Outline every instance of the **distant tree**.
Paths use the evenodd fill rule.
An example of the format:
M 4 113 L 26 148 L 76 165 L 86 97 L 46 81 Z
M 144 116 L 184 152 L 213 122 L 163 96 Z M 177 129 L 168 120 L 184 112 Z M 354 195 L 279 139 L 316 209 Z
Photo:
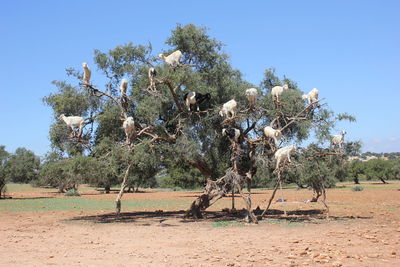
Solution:
M 130 159 L 130 162 L 132 162 L 134 171 L 131 172 L 127 180 L 127 186 L 128 190 L 134 189 L 136 193 L 139 189 L 139 187 L 155 187 L 157 184 L 155 177 L 159 170 L 161 165 L 160 158 L 160 154 L 158 154 L 157 150 L 150 147 L 148 143 L 144 142 L 139 145 L 135 147 L 135 152 Z
M 379 159 L 373 159 L 366 162 L 366 168 L 365 172 L 367 180 L 379 179 L 380 180 L 385 184 L 387 183 L 386 180 L 391 178 L 390 175 L 390 162 L 387 160 L 382 159 L 378 158 Z
M 359 179 L 362 174 L 365 174 L 365 168 L 364 163 L 358 160 L 353 160 L 346 165 L 347 178 L 353 180 L 355 184 L 359 184 Z
M 59 192 L 64 192 L 70 188 L 72 188 L 72 187 L 67 180 L 66 182 L 66 176 L 65 178 L 64 173 L 65 161 L 61 160 L 57 161 L 50 161 L 46 162 L 40 167 L 39 174 L 39 179 L 34 182 L 35 187 L 36 186 L 49 186 L 53 187 L 58 188 Z
M 400 179 L 400 158 L 395 158 L 390 161 L 391 162 L 391 166 L 390 170 L 392 179 Z
M 177 166 L 176 163 L 167 163 L 168 169 L 168 175 L 163 181 L 163 185 L 167 187 L 174 188 L 191 188 L 202 187 L 205 183 L 204 176 L 202 176 L 200 171 L 194 168 L 190 165 L 188 163 L 182 162 L 181 166 Z
M 93 186 L 100 187 L 104 188 L 105 193 L 110 193 L 111 187 L 117 185 L 119 182 L 119 177 L 122 171 L 120 166 L 124 164 L 124 154 L 122 148 L 118 145 L 116 145 L 112 139 L 104 137 L 95 147 L 93 153 L 91 157 L 93 163 L 92 174 L 87 176 L 83 181 Z
M 6 176 L 8 180 L 17 183 L 29 183 L 34 180 L 38 178 L 38 172 L 40 164 L 40 158 L 31 151 L 25 148 L 17 148 L 15 153 L 11 154 L 8 159 L 4 166 Z
M 5 191 L 5 188 L 7 180 L 5 169 L 5 166 L 9 156 L 9 153 L 5 150 L 5 146 L 0 146 L 0 198 L 2 197 Z
M 49 186 L 53 187 L 58 188 L 59 192 L 63 193 L 71 189 L 77 190 L 80 183 L 84 182 L 88 179 L 93 179 L 92 176 L 97 174 L 98 168 L 97 162 L 92 158 L 84 156 L 76 156 L 72 158 L 62 158 L 56 160 L 57 156 L 53 152 L 47 155 L 44 163 L 42 165 L 39 170 L 39 178 L 34 183 L 34 185 L 39 186 Z

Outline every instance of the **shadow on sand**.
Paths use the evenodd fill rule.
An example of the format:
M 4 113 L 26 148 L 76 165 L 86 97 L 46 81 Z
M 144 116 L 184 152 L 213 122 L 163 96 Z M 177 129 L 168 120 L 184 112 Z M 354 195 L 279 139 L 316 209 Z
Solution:
M 318 223 L 322 223 L 328 221 L 342 221 L 347 220 L 366 219 L 370 219 L 373 217 L 351 216 L 329 216 L 329 218 L 326 217 L 326 210 L 320 209 L 303 210 L 299 210 L 287 211 L 287 215 L 285 216 L 282 210 L 271 209 L 266 212 L 266 216 L 264 216 L 264 220 L 273 219 L 284 220 L 290 222 Z M 261 210 L 259 211 L 255 210 L 255 215 L 259 215 L 263 212 Z
M 1 200 L 5 199 L 20 200 L 31 200 L 40 199 L 44 199 L 57 198 L 53 196 L 43 197 L 14 197 L 8 196 L 10 197 L 2 198 L 1 199 Z
M 178 226 L 182 223 L 201 222 L 219 222 L 223 221 L 232 222 L 243 222 L 247 211 L 243 210 L 229 211 L 228 209 L 221 211 L 208 211 L 204 212 L 204 219 L 184 218 L 186 212 L 182 210 L 178 211 L 156 211 L 134 212 L 128 212 L 122 213 L 118 216 L 114 213 L 110 213 L 98 215 L 75 217 L 67 221 L 83 221 L 95 223 L 132 223 L 144 226 L 148 226 L 158 224 L 163 227 L 168 226 Z M 311 209 L 313 210 L 302 210 L 288 211 L 286 217 L 282 210 L 270 209 L 262 219 L 260 216 L 262 210 L 253 210 L 259 221 L 277 220 L 281 220 L 289 222 L 316 223 L 322 223 L 330 221 L 340 221 L 364 219 L 369 219 L 373 217 L 347 216 L 330 216 L 327 221 L 325 210 Z

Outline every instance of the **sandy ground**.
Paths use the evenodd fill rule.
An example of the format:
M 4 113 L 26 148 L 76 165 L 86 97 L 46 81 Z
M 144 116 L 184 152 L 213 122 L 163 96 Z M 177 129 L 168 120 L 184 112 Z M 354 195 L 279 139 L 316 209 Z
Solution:
M 328 201 L 330 208 L 330 219 L 326 220 L 323 211 L 323 205 L 319 203 L 305 203 L 301 201 L 312 196 L 309 190 L 284 190 L 284 198 L 288 200 L 286 204 L 274 202 L 268 216 L 257 225 L 243 223 L 242 214 L 231 214 L 221 211 L 221 207 L 230 207 L 230 199 L 226 198 L 208 212 L 205 220 L 198 221 L 184 220 L 182 211 L 127 211 L 118 220 L 108 211 L 58 211 L 36 212 L 9 212 L 0 214 L 0 266 L 44 266 L 48 265 L 61 266 L 400 266 L 400 192 L 398 188 L 381 186 L 377 189 L 367 189 L 361 192 L 334 189 L 328 191 Z M 168 199 L 193 198 L 199 193 L 187 192 L 154 192 L 148 193 L 125 194 L 124 199 Z M 257 206 L 270 195 L 272 191 L 254 191 L 253 203 Z M 21 192 L 13 195 L 17 197 L 39 197 L 40 193 Z M 114 199 L 116 195 L 104 195 L 88 194 L 81 197 Z M 236 204 L 238 209 L 242 208 L 242 200 L 237 198 Z M 288 210 L 288 216 L 283 216 L 283 210 Z

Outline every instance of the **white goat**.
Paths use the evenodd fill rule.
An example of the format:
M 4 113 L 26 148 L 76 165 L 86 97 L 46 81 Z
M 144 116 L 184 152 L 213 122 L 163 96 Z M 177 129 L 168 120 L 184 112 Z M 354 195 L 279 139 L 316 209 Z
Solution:
M 291 145 L 289 146 L 283 147 L 279 149 L 275 152 L 274 157 L 276 160 L 276 170 L 278 169 L 281 162 L 285 162 L 287 159 L 289 163 L 290 161 L 291 163 L 290 157 L 290 153 L 296 150 L 296 146 L 295 145 Z
M 220 116 L 233 117 L 236 115 L 237 103 L 234 99 L 233 99 L 223 104 L 223 106 L 219 113 Z
M 156 88 L 155 78 L 157 74 L 156 70 L 154 70 L 156 69 L 152 67 L 150 68 L 149 68 L 148 72 L 148 76 L 150 83 L 150 88 L 153 90 L 157 89 Z
M 318 96 L 319 92 L 317 88 L 312 89 L 308 94 L 303 94 L 302 97 L 303 100 L 307 100 L 308 104 L 310 105 L 316 103 L 318 100 Z
M 75 131 L 75 127 L 78 127 L 79 129 L 78 137 L 80 137 L 82 132 L 82 129 L 84 125 L 84 118 L 83 118 L 79 116 L 68 116 L 68 117 L 63 114 L 62 114 L 58 117 L 61 119 L 65 122 L 67 126 L 71 128 L 73 133 L 73 136 L 76 136 Z
M 282 134 L 280 130 L 275 129 L 270 126 L 266 126 L 264 129 L 264 133 L 266 137 L 272 138 L 274 141 L 275 146 L 278 146 L 278 140 L 282 138 Z
M 341 134 L 337 135 L 333 135 L 331 141 L 331 146 L 336 147 L 337 145 L 341 149 L 344 142 L 344 135 L 348 133 L 347 132 L 343 130 L 342 129 Z
M 276 86 L 271 89 L 271 94 L 275 99 L 278 103 L 279 101 L 279 96 L 281 96 L 284 91 L 289 89 L 288 85 L 286 84 L 282 85 L 284 86 Z
M 256 104 L 256 102 L 258 94 L 258 90 L 255 88 L 248 88 L 250 89 L 246 89 L 245 94 L 249 102 L 250 106 L 250 107 L 254 107 Z
M 125 95 L 127 91 L 128 85 L 128 81 L 127 79 L 123 79 L 121 80 L 120 89 L 121 95 Z
M 163 53 L 159 54 L 159 58 L 172 67 L 176 67 L 180 65 L 180 59 L 181 59 L 183 55 L 181 51 L 179 50 L 176 51 L 172 53 L 168 56 L 167 57 L 162 54 Z
M 123 128 L 125 132 L 126 138 L 125 144 L 129 144 L 132 138 L 136 132 L 135 126 L 134 122 L 133 117 L 128 117 L 124 120 L 123 124 Z
M 83 70 L 84 68 L 83 83 L 85 85 L 89 85 L 90 83 L 91 74 L 91 70 L 89 68 L 87 63 L 85 62 L 82 63 Z

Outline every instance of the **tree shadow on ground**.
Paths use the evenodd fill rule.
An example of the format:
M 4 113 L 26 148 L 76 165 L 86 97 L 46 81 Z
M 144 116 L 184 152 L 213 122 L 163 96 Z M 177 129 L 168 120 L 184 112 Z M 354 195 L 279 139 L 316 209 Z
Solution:
M 318 223 L 322 223 L 326 221 L 342 221 L 347 220 L 366 219 L 370 219 L 373 217 L 353 216 L 331 216 L 330 215 L 328 219 L 326 215 L 326 210 L 320 209 L 303 210 L 299 210 L 287 211 L 287 215 L 285 215 L 283 210 L 270 209 L 266 212 L 266 216 L 264 216 L 264 220 L 272 219 L 283 220 L 290 222 Z M 255 215 L 260 219 L 261 210 L 259 211 L 255 210 Z
M 109 195 L 117 194 L 121 191 L 118 189 L 110 189 L 109 193 L 105 193 L 107 192 L 103 189 L 95 189 L 96 193 L 81 193 L 84 195 L 88 194 L 91 195 L 104 195 L 102 194 Z M 136 190 L 134 191 L 129 191 L 131 192 L 125 191 L 124 190 L 124 194 L 134 194 L 139 193 L 137 194 L 148 193 L 154 193 L 150 191 L 140 190 L 136 191 Z
M 178 198 L 192 198 L 196 197 L 196 198 L 200 196 L 205 192 L 202 191 L 193 191 L 191 195 L 190 194 L 186 195 L 181 195 L 175 196 Z M 239 193 L 235 193 L 235 199 L 242 199 L 241 195 Z M 251 193 L 252 195 L 265 194 L 265 192 L 254 192 L 252 191 Z M 229 198 L 230 200 L 231 196 L 232 195 L 225 195 L 222 199 Z
M 203 219 L 184 218 L 186 212 L 182 210 L 178 211 L 154 211 L 128 212 L 122 213 L 118 216 L 114 213 L 86 216 L 81 216 L 75 217 L 67 221 L 82 221 L 105 224 L 108 223 L 132 223 L 143 226 L 157 225 L 165 227 L 168 226 L 178 226 L 183 223 L 206 222 L 219 222 L 223 221 L 234 222 L 244 222 L 246 211 L 245 209 L 241 210 L 230 211 L 229 209 L 225 209 L 222 211 L 207 211 L 203 213 L 204 217 Z M 347 216 L 330 216 L 327 221 L 325 210 L 319 210 L 315 209 L 309 210 L 302 210 L 288 211 L 286 216 L 284 215 L 284 211 L 270 209 L 262 219 L 260 215 L 262 211 L 258 210 L 254 210 L 255 215 L 257 216 L 259 220 L 283 220 L 289 222 L 318 223 L 323 223 L 329 221 L 358 220 L 356 219 L 369 219 L 373 217 Z
M 20 200 L 31 200 L 40 199 L 44 199 L 57 198 L 54 196 L 50 196 L 46 197 L 9 197 L 5 199 Z

